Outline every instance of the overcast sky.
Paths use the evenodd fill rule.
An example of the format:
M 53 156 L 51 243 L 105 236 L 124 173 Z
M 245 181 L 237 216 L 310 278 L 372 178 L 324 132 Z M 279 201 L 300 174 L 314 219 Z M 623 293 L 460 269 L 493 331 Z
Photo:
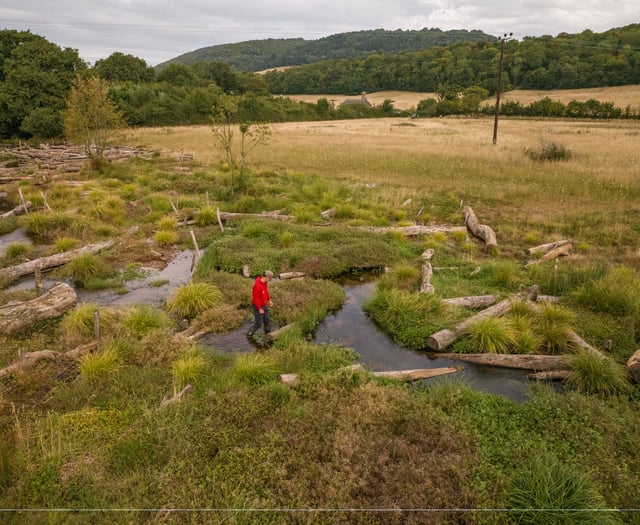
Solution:
M 374 29 L 416 29 L 427 28 L 480 30 L 495 36 L 511 31 L 518 41 L 525 36 L 556 35 L 561 32 L 578 33 L 586 29 L 600 32 L 634 23 L 640 23 L 640 0 L 436 0 L 184 0 L 178 1 L 158 0 L 0 0 L 0 29 L 29 30 L 62 47 L 76 48 L 83 59 L 92 63 L 117 51 L 144 59 L 151 66 L 196 49 L 214 45 L 269 38 L 302 38 L 309 40 L 344 32 Z

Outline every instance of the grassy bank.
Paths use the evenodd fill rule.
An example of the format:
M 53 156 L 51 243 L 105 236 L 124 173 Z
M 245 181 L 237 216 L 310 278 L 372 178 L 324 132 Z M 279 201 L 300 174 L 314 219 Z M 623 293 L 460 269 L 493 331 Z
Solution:
M 51 275 L 85 288 L 110 288 L 126 294 L 128 281 L 192 244 L 191 229 L 203 253 L 191 284 L 168 296 L 163 304 L 115 308 L 87 304 L 19 333 L 0 333 L 0 369 L 13 363 L 19 351 L 69 351 L 94 340 L 94 310 L 100 310 L 102 336 L 95 349 L 80 359 L 62 355 L 0 378 L 0 517 L 12 523 L 112 523 L 539 523 L 634 523 L 640 506 L 638 386 L 631 383 L 622 365 L 640 346 L 639 182 L 638 123 L 501 120 L 498 145 L 491 144 L 492 121 L 456 119 L 409 121 L 379 120 L 274 125 L 271 143 L 251 151 L 243 188 L 235 186 L 207 127 L 128 131 L 128 142 L 162 152 L 154 158 L 106 165 L 102 171 L 19 183 L 26 198 L 36 205 L 32 213 L 0 223 L 1 232 L 23 227 L 33 243 L 13 243 L 2 256 L 2 266 L 107 239 L 116 239 L 116 247 L 58 269 Z M 353 349 L 310 342 L 318 323 L 341 306 L 345 294 L 333 280 L 341 275 L 388 268 L 366 310 L 387 333 L 406 346 L 422 352 L 426 336 L 473 313 L 444 305 L 443 297 L 491 294 L 503 299 L 535 284 L 543 294 L 561 296 L 561 303 L 537 310 L 515 309 L 497 325 L 476 327 L 453 345 L 452 351 L 566 354 L 576 357 L 567 393 L 534 383 L 525 403 L 477 392 L 458 378 L 405 384 L 348 367 L 359 360 Z M 241 275 L 246 264 L 252 277 L 264 270 L 305 272 L 305 281 L 272 281 L 275 323 L 293 326 L 267 350 L 235 355 L 200 345 L 185 336 L 204 330 L 223 333 L 248 319 L 251 280 Z M 499 246 L 493 251 L 462 231 L 407 237 L 397 232 L 376 233 L 361 228 L 419 224 L 463 225 L 461 204 L 472 206 L 481 222 L 495 229 Z M 525 248 L 560 239 L 573 239 L 571 254 L 555 261 L 526 266 Z M 571 345 L 569 330 L 578 333 L 596 348 L 609 343 L 605 362 L 584 360 Z M 419 294 L 423 250 L 433 249 L 435 295 Z M 550 141 L 571 151 L 567 161 L 532 160 Z M 219 228 L 215 211 L 258 214 L 276 210 L 290 220 L 278 221 L 259 216 L 230 218 Z M 35 291 L 0 291 L 0 305 L 36 297 Z M 278 376 L 297 373 L 298 384 L 287 387 Z M 193 388 L 173 404 L 161 404 L 189 385 Z M 18 202 L 16 183 L 8 187 L 9 201 Z M 179 153 L 193 153 L 195 160 L 181 163 Z

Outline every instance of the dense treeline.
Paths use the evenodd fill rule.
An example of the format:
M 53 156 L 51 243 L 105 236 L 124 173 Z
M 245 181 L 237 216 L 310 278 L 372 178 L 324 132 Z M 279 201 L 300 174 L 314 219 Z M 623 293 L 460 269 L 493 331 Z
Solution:
M 77 76 L 95 75 L 110 83 L 109 95 L 122 113 L 127 124 L 134 126 L 159 126 L 209 124 L 213 105 L 223 94 L 237 97 L 236 121 L 271 122 L 356 118 L 398 115 L 390 100 L 379 106 L 353 105 L 336 107 L 324 98 L 312 105 L 273 95 L 302 93 L 355 94 L 364 91 L 400 90 L 437 93 L 438 101 L 426 100 L 417 108 L 420 115 L 470 114 L 479 112 L 481 100 L 495 92 L 500 48 L 497 42 L 461 42 L 445 47 L 431 47 L 420 52 L 396 54 L 374 53 L 363 58 L 325 61 L 262 75 L 239 71 L 221 61 L 198 62 L 191 65 L 172 63 L 158 71 L 139 58 L 117 52 L 90 67 L 80 59 L 77 50 L 60 47 L 29 31 L 2 30 L 0 34 L 0 138 L 25 137 L 55 138 L 63 135 L 63 115 L 72 85 Z M 505 46 L 503 88 L 541 89 L 594 87 L 608 85 L 640 84 L 640 23 L 598 34 L 586 30 L 578 35 L 561 34 L 557 37 L 525 38 L 522 42 L 508 41 Z M 503 114 L 609 118 L 636 117 L 629 108 L 595 107 L 596 102 L 582 106 L 577 103 L 563 107 L 550 101 L 541 101 L 525 109 L 514 103 L 504 105 Z M 356 35 L 378 35 L 383 42 L 390 32 L 380 31 L 356 33 Z M 355 35 L 346 33 L 342 45 Z M 340 35 L 333 35 L 332 43 L 340 42 Z M 373 39 L 370 46 L 384 46 Z
M 492 94 L 496 91 L 500 44 L 493 42 L 480 41 L 476 42 L 461 42 L 445 47 L 431 47 L 422 51 L 402 53 L 394 55 L 379 53 L 357 59 L 325 61 L 285 70 L 268 72 L 265 76 L 270 92 L 280 94 L 323 93 L 356 93 L 361 91 L 404 90 L 423 92 L 436 92 L 448 85 L 456 84 L 465 88 L 475 85 L 485 88 Z M 524 38 L 521 42 L 514 40 L 505 42 L 502 89 L 567 89 L 634 84 L 640 83 L 640 23 L 601 33 L 593 33 L 590 29 L 574 35 L 563 33 L 554 38 L 550 36 Z
M 240 71 L 253 72 L 281 66 L 293 66 L 313 63 L 324 60 L 362 57 L 375 52 L 390 54 L 421 50 L 434 46 L 447 46 L 460 41 L 496 41 L 494 37 L 479 31 L 427 29 L 418 30 L 397 30 L 393 31 L 381 29 L 342 33 L 314 40 L 294 39 L 273 39 L 257 40 L 206 47 L 182 55 L 158 65 L 156 69 L 161 70 L 169 64 L 176 63 L 191 65 L 200 62 L 225 62 Z

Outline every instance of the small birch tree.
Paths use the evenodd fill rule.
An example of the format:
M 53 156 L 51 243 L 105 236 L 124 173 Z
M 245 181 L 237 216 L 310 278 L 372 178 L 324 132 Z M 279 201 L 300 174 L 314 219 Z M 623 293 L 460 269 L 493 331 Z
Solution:
M 104 150 L 114 131 L 124 126 L 124 118 L 113 101 L 108 97 L 109 87 L 108 82 L 98 77 L 91 77 L 85 78 L 77 77 L 73 85 L 67 101 L 67 108 L 64 114 L 64 124 L 65 136 L 69 141 L 83 145 L 87 156 L 95 166 L 99 166 L 102 159 Z

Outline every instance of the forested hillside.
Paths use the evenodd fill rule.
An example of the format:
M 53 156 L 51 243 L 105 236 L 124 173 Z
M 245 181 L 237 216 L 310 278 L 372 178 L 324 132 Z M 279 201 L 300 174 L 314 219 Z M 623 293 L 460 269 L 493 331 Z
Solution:
M 324 60 L 362 57 L 375 52 L 392 54 L 409 51 L 417 51 L 434 46 L 447 46 L 457 42 L 496 41 L 495 37 L 479 31 L 427 29 L 418 30 L 397 30 L 393 31 L 381 29 L 342 33 L 314 40 L 294 39 L 273 39 L 257 40 L 206 47 L 182 55 L 156 66 L 159 71 L 171 63 L 177 63 L 189 65 L 205 61 L 221 61 L 241 71 L 254 72 L 276 67 L 308 64 Z
M 363 91 L 400 90 L 423 92 L 447 91 L 452 86 L 468 87 L 479 86 L 488 90 L 490 94 L 496 91 L 500 48 L 495 42 L 480 41 L 476 42 L 460 42 L 444 47 L 433 46 L 419 51 L 396 54 L 376 53 L 357 59 L 324 61 L 285 70 L 268 72 L 265 76 L 270 92 L 278 94 L 323 93 L 357 93 Z M 526 37 L 523 41 L 511 40 L 505 43 L 502 89 L 568 89 L 635 84 L 640 83 L 640 23 L 599 33 L 586 30 L 579 34 L 562 33 L 558 36 Z

